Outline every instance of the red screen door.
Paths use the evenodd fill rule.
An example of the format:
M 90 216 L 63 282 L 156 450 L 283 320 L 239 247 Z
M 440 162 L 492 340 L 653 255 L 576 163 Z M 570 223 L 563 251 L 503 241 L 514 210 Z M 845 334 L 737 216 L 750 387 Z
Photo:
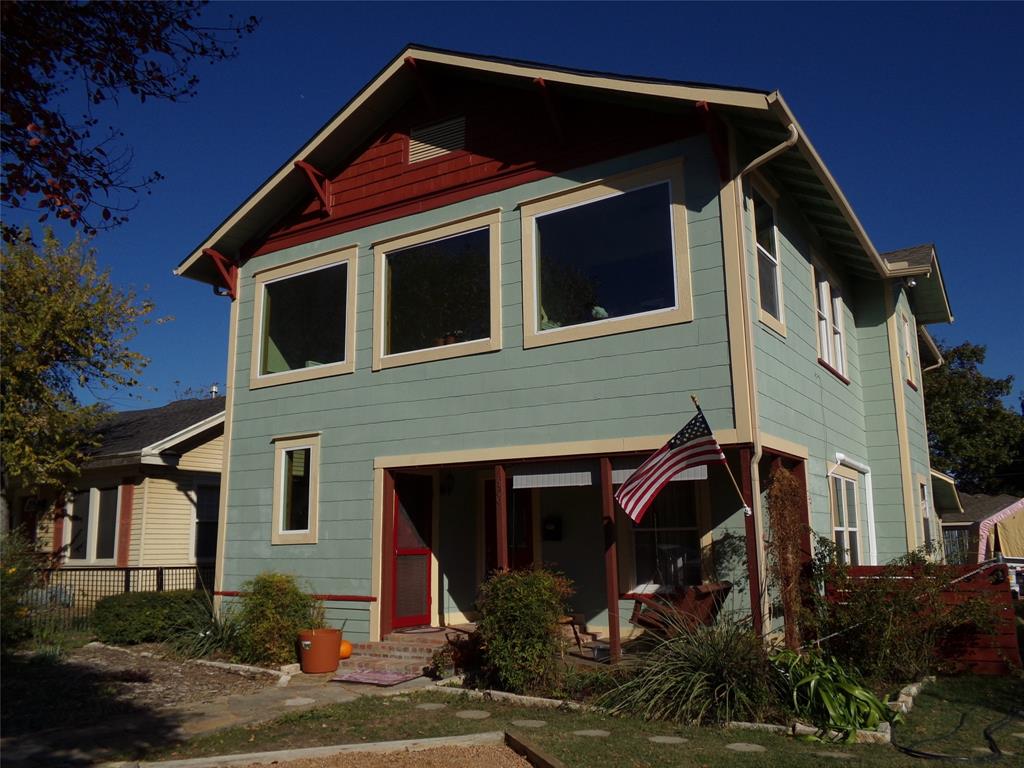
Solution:
M 394 571 L 393 628 L 399 628 L 426 625 L 430 623 L 431 542 L 433 482 L 430 476 L 396 474 L 394 482 Z

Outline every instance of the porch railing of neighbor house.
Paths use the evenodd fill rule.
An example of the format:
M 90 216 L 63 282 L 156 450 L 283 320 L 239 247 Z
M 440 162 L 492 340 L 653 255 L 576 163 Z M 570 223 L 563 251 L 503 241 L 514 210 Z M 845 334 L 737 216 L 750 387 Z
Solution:
M 83 567 L 41 569 L 42 584 L 30 591 L 28 598 L 34 627 L 45 625 L 54 628 L 83 628 L 88 626 L 96 602 L 103 597 L 132 592 L 159 592 L 177 590 L 204 590 L 212 593 L 214 582 L 214 565 L 194 566 L 136 567 Z

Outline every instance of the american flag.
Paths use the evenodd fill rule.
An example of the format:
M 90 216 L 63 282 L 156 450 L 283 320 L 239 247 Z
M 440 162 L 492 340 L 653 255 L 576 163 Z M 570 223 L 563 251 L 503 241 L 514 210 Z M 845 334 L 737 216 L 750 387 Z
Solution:
M 698 410 L 697 414 L 661 448 L 653 454 L 627 478 L 614 496 L 630 518 L 639 523 L 650 505 L 671 478 L 687 468 L 725 461 L 725 456 L 702 412 Z

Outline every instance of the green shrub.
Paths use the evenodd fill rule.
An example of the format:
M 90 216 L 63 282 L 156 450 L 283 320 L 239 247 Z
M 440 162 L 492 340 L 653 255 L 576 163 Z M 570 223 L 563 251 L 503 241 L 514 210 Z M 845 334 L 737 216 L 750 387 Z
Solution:
M 549 690 L 557 676 L 557 667 L 563 642 L 559 622 L 566 612 L 566 602 L 573 592 L 571 582 L 563 576 L 545 569 L 496 572 L 480 586 L 476 604 L 481 616 L 477 626 L 483 649 L 482 677 L 490 687 L 517 693 Z
M 278 665 L 295 662 L 298 631 L 324 627 L 324 610 L 321 602 L 300 589 L 293 575 L 265 572 L 242 585 L 237 617 L 238 625 L 234 646 L 237 657 L 243 662 L 260 665 Z
M 800 653 L 785 649 L 772 657 L 772 663 L 785 681 L 789 703 L 797 717 L 818 727 L 822 734 L 836 730 L 847 743 L 853 741 L 858 729 L 875 729 L 882 721 L 893 722 L 900 717 L 891 710 L 852 672 L 844 668 L 836 659 L 812 652 Z
M 148 642 L 163 642 L 172 638 L 175 624 L 195 599 L 195 592 L 188 590 L 161 592 L 134 592 L 109 596 L 97 601 L 92 618 L 93 628 L 99 640 L 109 643 L 127 645 Z
M 5 652 L 31 635 L 31 612 L 28 598 L 31 591 L 41 586 L 38 569 L 46 565 L 47 557 L 38 551 L 28 535 L 22 529 L 16 529 L 2 535 L 0 539 L 0 650 Z
M 600 698 L 600 702 L 614 713 L 627 713 L 650 719 L 699 724 L 744 720 L 761 721 L 776 713 L 782 693 L 781 680 L 771 665 L 765 645 L 747 623 L 723 618 L 711 626 L 697 625 L 670 614 L 670 630 L 637 662 L 634 675 Z
M 214 612 L 211 597 L 206 591 L 195 592 L 181 615 L 177 617 L 170 629 L 169 643 L 176 653 L 186 658 L 205 658 L 213 656 L 231 657 L 237 642 L 239 625 L 236 612 L 226 608 L 218 614 Z

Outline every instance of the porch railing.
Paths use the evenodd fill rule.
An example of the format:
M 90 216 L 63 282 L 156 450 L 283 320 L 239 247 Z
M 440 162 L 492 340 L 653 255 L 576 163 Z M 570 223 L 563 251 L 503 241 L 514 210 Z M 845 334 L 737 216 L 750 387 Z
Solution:
M 34 630 L 44 626 L 56 629 L 87 628 L 96 602 L 103 597 L 131 592 L 159 592 L 177 590 L 204 590 L 212 593 L 214 582 L 214 568 L 211 564 L 198 566 L 132 567 L 83 567 L 44 569 L 40 571 L 42 584 L 29 592 L 28 599 Z

